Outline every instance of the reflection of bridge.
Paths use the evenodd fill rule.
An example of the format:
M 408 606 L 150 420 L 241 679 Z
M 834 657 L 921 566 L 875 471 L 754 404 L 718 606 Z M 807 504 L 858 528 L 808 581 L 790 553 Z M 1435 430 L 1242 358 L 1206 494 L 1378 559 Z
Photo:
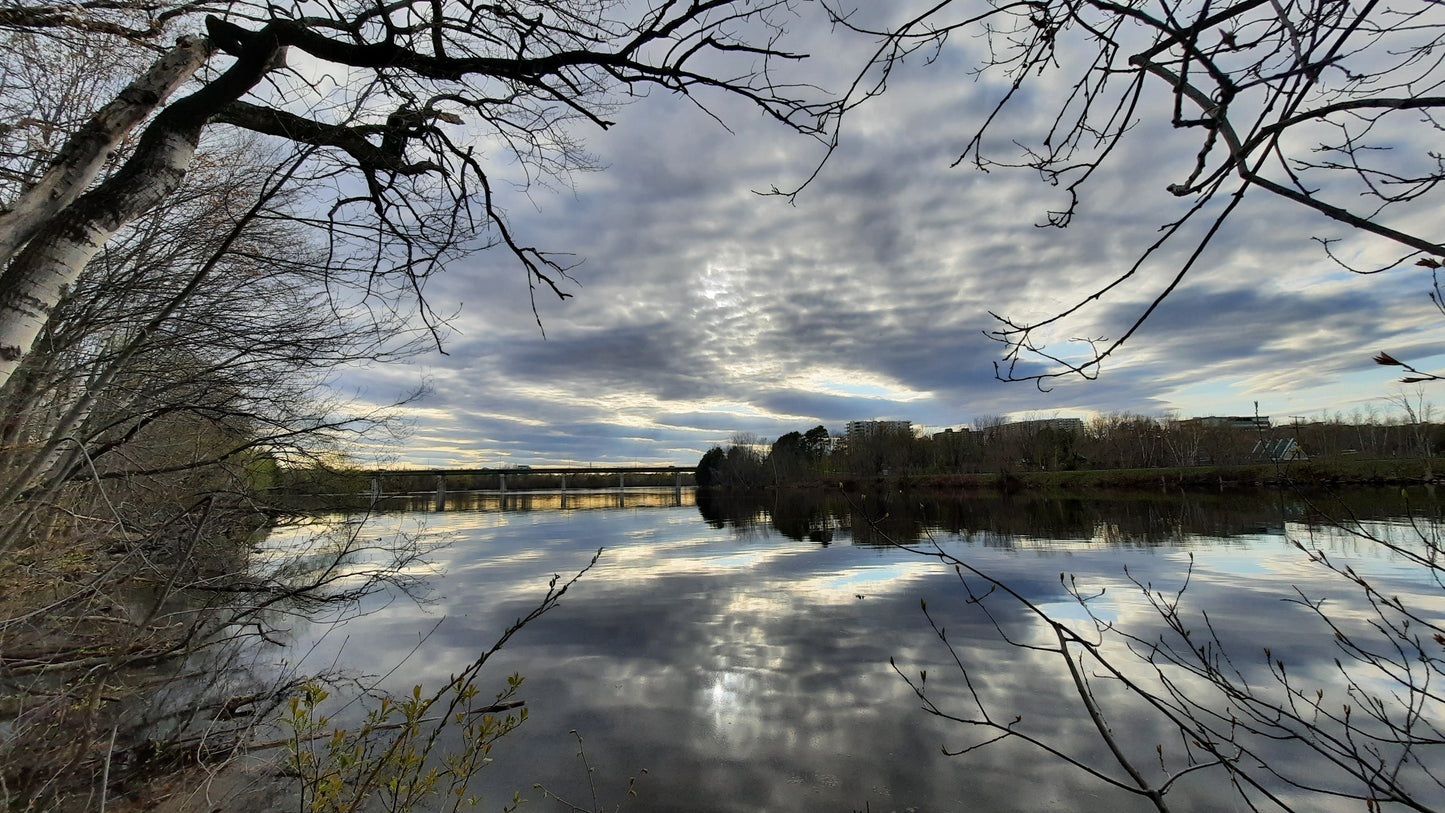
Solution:
M 496 478 L 496 491 L 504 496 L 508 491 L 508 477 L 512 477 L 514 486 L 525 478 L 527 491 L 556 490 L 566 497 L 568 476 L 578 477 L 601 475 L 607 476 L 616 475 L 618 490 L 626 489 L 628 474 L 641 475 L 673 474 L 673 490 L 681 491 L 684 475 L 691 477 L 696 470 L 692 467 L 666 465 L 658 466 L 602 466 L 573 467 L 557 466 L 518 468 L 381 469 L 372 471 L 371 496 L 374 502 L 385 496 L 384 480 L 389 477 L 435 477 L 437 510 L 445 510 L 448 478 Z M 536 478 L 558 481 L 556 486 L 544 489 L 537 486 Z

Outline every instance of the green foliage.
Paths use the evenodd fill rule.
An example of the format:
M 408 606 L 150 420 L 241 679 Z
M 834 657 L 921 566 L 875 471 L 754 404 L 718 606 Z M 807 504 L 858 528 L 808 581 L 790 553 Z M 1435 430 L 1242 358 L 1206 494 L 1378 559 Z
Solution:
M 771 454 L 775 456 L 784 455 L 799 457 L 803 455 L 803 435 L 795 430 L 780 436 L 771 446 Z
M 282 479 L 282 473 L 279 465 L 274 455 L 268 452 L 262 451 L 249 454 L 245 459 L 244 467 L 245 475 L 245 486 L 248 492 L 253 494 L 272 490 L 280 486 Z
M 474 808 L 482 801 L 468 790 L 471 778 L 489 762 L 493 744 L 526 721 L 527 712 L 514 698 L 524 678 L 514 673 L 492 703 L 479 705 L 480 692 L 469 677 L 455 678 L 439 692 L 426 697 L 420 685 L 414 686 L 411 695 L 398 698 L 383 696 L 357 727 L 337 728 L 321 709 L 331 693 L 319 681 L 308 682 L 291 698 L 280 722 L 288 732 L 287 766 L 301 782 L 299 810 L 305 813 L 346 813 L 375 808 L 387 811 L 455 810 Z M 455 729 L 461 744 L 447 748 L 440 745 L 445 729 Z M 522 799 L 516 797 L 504 809 L 513 810 Z
M 696 469 L 695 478 L 698 486 L 704 488 L 719 484 L 719 474 L 725 458 L 725 452 L 720 446 L 714 446 L 702 457 Z
M 830 434 L 824 426 L 819 425 L 805 432 L 802 437 L 802 451 L 808 459 L 814 462 L 822 460 L 828 453 L 830 449 Z

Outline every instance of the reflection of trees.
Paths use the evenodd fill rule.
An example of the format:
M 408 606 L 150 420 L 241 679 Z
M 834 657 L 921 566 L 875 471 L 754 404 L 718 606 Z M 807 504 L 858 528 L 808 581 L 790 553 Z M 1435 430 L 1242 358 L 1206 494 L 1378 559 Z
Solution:
M 1092 498 L 1027 493 L 999 495 L 988 492 L 948 494 L 910 492 L 854 493 L 811 491 L 748 494 L 700 490 L 696 499 L 701 516 L 716 528 L 729 527 L 750 533 L 769 528 L 796 540 L 831 541 L 835 529 L 850 532 L 855 545 L 891 545 L 896 540 L 916 540 L 931 531 L 978 537 L 986 545 L 998 540 L 1011 545 L 1019 538 L 1091 540 L 1103 544 L 1152 545 L 1185 543 L 1192 537 L 1228 537 L 1283 530 L 1285 521 L 1310 523 L 1321 520 L 1304 501 L 1269 492 L 1245 495 L 1139 495 Z M 1361 490 L 1335 499 L 1329 509 L 1367 519 L 1406 514 L 1409 504 L 1401 491 Z
M 204 532 L 216 530 L 201 523 L 173 551 L 124 551 L 113 557 L 115 569 L 79 589 L 66 584 L 45 585 L 53 594 L 8 596 L 0 623 L 0 646 L 5 656 L 0 673 L 0 690 L 7 699 L 0 711 L 6 734 L 0 742 L 0 795 L 10 809 L 79 810 L 86 797 L 140 790 L 158 774 L 226 759 L 251 738 L 254 726 L 282 703 L 295 684 L 295 675 L 261 676 L 253 668 L 298 619 L 357 612 L 363 598 L 386 588 L 406 593 L 420 586 L 421 547 L 417 538 L 403 534 L 384 540 L 365 535 L 361 523 L 337 523 L 319 529 L 302 526 L 288 545 L 268 545 L 254 552 L 242 539 L 208 545 Z M 106 584 L 131 557 L 147 562 L 118 587 Z
M 896 668 L 930 714 L 955 722 L 977 735 L 948 754 L 961 755 L 1005 741 L 1024 742 L 1110 786 L 1144 797 L 1159 811 L 1169 811 L 1167 795 L 1183 780 L 1226 786 L 1247 810 L 1314 810 L 1342 800 L 1375 812 L 1388 806 L 1435 811 L 1445 802 L 1445 778 L 1437 772 L 1445 737 L 1445 695 L 1436 688 L 1445 674 L 1445 625 L 1434 608 L 1445 585 L 1438 521 L 1389 524 L 1354 520 L 1333 529 L 1390 555 L 1389 568 L 1376 573 L 1325 550 L 1317 539 L 1295 543 L 1303 558 L 1325 574 L 1326 580 L 1281 596 L 1280 614 L 1299 618 L 1284 640 L 1260 640 L 1222 626 L 1194 603 L 1189 587 L 1194 567 L 1163 589 L 1125 571 L 1141 616 L 1123 611 L 1116 597 L 1105 606 L 1105 590 L 1061 575 L 1063 603 L 1026 594 L 930 540 L 899 546 L 939 560 L 959 578 L 969 611 L 980 612 L 1003 642 L 1054 662 L 1110 756 L 1103 763 L 1036 725 L 1028 710 L 1000 707 L 987 694 L 986 668 L 968 648 L 951 644 L 938 617 L 924 604 L 924 613 L 962 680 L 964 693 L 944 701 L 927 683 L 927 673 Z M 1333 650 L 1333 669 L 1317 669 L 1297 658 L 1302 640 L 1317 640 Z
M 843 495 L 835 492 L 794 492 L 744 493 L 700 490 L 695 499 L 705 521 L 717 528 L 729 528 L 741 535 L 748 536 L 771 530 L 796 540 L 830 544 L 838 531 L 851 531 L 857 544 L 857 533 L 872 534 L 871 527 Z M 913 516 L 906 514 L 887 515 L 885 511 L 878 522 L 901 533 L 915 532 L 921 527 Z
M 703 519 L 714 528 L 722 528 L 726 527 L 748 531 L 754 530 L 765 521 L 764 497 L 761 495 L 703 489 L 696 493 L 696 505 Z
M 449 485 L 439 508 L 436 490 L 382 496 L 375 501 L 365 494 L 330 494 L 326 495 L 288 494 L 278 496 L 273 502 L 290 512 L 370 512 L 376 514 L 443 511 L 528 511 L 671 507 L 691 504 L 693 491 L 668 487 L 629 487 L 625 492 L 617 488 L 561 491 L 455 491 Z

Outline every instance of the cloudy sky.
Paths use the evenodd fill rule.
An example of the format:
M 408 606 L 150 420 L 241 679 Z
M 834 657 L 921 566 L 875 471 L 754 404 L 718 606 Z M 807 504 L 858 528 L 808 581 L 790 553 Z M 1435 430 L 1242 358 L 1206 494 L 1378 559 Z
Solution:
M 563 463 L 694 463 L 707 448 L 742 432 L 769 437 L 822 424 L 835 431 L 853 419 L 906 419 L 928 428 L 967 425 L 980 416 L 1080 416 L 1118 412 L 1160 415 L 1264 414 L 1279 418 L 1388 410 L 1398 373 L 1370 362 L 1381 349 L 1430 367 L 1445 323 L 1428 298 L 1430 274 L 1414 267 L 1365 278 L 1341 270 L 1311 237 L 1344 238 L 1335 250 L 1364 264 L 1385 253 L 1329 220 L 1258 192 L 1245 201 L 1183 283 L 1093 381 L 1057 379 L 1048 390 L 994 378 L 1002 347 L 984 334 L 996 324 L 988 312 L 1032 320 L 1068 307 L 1129 266 L 1187 204 L 1165 190 L 1188 174 L 1198 135 L 1170 130 L 1166 99 L 1146 97 L 1122 149 L 1085 189 L 1079 216 L 1064 230 L 1036 227 L 1064 196 L 1028 170 L 982 172 L 953 162 L 1003 87 L 968 75 L 978 46 L 965 40 L 930 65 L 910 65 L 892 80 L 886 95 L 855 111 L 822 174 L 792 203 L 756 191 L 799 184 L 822 157 L 821 147 L 728 100 L 709 100 L 730 130 L 686 102 L 659 93 L 620 109 L 610 130 L 578 129 L 603 170 L 573 178 L 572 188 L 537 188 L 509 199 L 510 224 L 527 242 L 580 257 L 568 301 L 537 297 L 546 336 L 534 322 L 522 271 L 503 252 L 480 252 L 435 278 L 426 292 L 437 311 L 457 311 L 445 355 L 432 352 L 409 363 L 348 371 L 335 385 L 364 400 L 383 402 L 425 379 L 431 394 L 409 410 L 414 429 L 404 445 L 380 453 L 417 465 L 501 465 Z M 1048 348 L 1063 350 L 1069 337 L 1118 337 L 1179 266 L 1183 243 L 1124 287 L 1064 324 Z M 869 45 L 804 20 L 794 27 L 804 49 L 821 56 L 807 70 L 835 88 Z M 1010 139 L 1035 140 L 1054 110 L 1045 84 L 1023 96 L 992 142 L 1001 158 L 1015 157 Z

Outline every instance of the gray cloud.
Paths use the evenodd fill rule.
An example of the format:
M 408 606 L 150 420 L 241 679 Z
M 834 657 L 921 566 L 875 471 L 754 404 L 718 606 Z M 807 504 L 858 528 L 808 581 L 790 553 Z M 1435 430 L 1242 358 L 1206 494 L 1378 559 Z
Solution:
M 1086 188 L 1081 213 L 1066 231 L 1035 226 L 1065 198 L 1030 172 L 949 168 L 998 89 L 962 79 L 965 59 L 949 50 L 940 64 L 900 74 L 887 95 L 845 125 L 841 147 L 795 204 L 754 191 L 799 184 L 822 154 L 819 147 L 732 103 L 722 105 L 731 133 L 682 100 L 655 95 L 620 110 L 611 131 L 583 134 L 605 170 L 577 177 L 575 191 L 540 191 L 511 203 L 511 225 L 526 242 L 578 255 L 565 303 L 539 291 L 536 302 L 547 334 L 536 327 L 523 274 L 501 252 L 478 254 L 431 281 L 427 294 L 442 311 L 461 305 L 446 356 L 431 355 L 412 367 L 350 372 L 342 384 L 379 400 L 425 374 L 436 391 L 414 414 L 417 430 L 402 456 L 420 462 L 507 458 L 515 462 L 642 460 L 689 462 L 738 430 L 768 435 L 860 418 L 899 417 L 930 425 L 955 425 L 985 414 L 1037 412 L 1239 412 L 1258 399 L 1264 412 L 1335 409 L 1387 394 L 1391 376 L 1369 364 L 1369 355 L 1387 348 L 1418 358 L 1436 352 L 1442 323 L 1423 294 L 1429 279 L 1407 273 L 1355 279 L 1328 260 L 1311 236 L 1344 237 L 1343 227 L 1287 204 L 1256 195 L 1220 233 L 1194 272 L 1094 382 L 1062 381 L 1049 392 L 993 380 L 1000 347 L 982 333 L 996 326 L 988 311 L 1034 320 L 1068 308 L 1119 275 L 1189 205 L 1166 192 L 1198 146 L 1176 132 L 1150 103 L 1118 159 Z M 1204 223 L 1166 247 L 1130 282 L 1053 332 L 1051 349 L 1073 337 L 1118 336 L 1183 262 Z M 1051 113 L 1041 96 L 1025 96 L 1000 138 L 1034 138 Z M 823 75 L 855 57 L 806 30 Z M 1340 243 L 1343 255 L 1369 259 L 1380 252 L 1365 240 Z

